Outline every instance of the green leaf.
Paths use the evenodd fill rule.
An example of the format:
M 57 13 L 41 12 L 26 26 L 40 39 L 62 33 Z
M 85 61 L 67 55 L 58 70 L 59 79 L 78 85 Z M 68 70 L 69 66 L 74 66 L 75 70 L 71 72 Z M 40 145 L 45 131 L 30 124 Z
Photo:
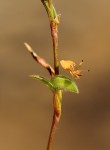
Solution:
M 52 77 L 50 81 L 52 85 L 53 85 L 55 89 L 62 90 L 66 90 L 72 92 L 79 93 L 79 92 L 78 88 L 75 82 L 69 78 L 65 76 L 61 75 L 57 75 L 57 76 Z
M 78 95 L 79 91 L 78 88 L 75 82 L 69 78 L 65 76 L 61 75 L 57 75 L 53 77 L 49 80 L 45 78 L 38 75 L 33 75 L 29 76 L 31 77 L 42 82 L 49 87 L 52 91 L 59 90 L 64 90 L 77 93 Z
M 46 85 L 52 90 L 54 90 L 54 88 L 51 82 L 47 79 L 38 75 L 33 75 L 29 76 L 31 77 L 42 82 Z

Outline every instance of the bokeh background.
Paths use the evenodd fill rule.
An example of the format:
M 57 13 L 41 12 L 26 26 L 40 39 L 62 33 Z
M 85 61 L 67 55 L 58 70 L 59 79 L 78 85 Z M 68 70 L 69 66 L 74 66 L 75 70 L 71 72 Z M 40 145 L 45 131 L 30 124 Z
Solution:
M 0 3 L 0 150 L 45 150 L 47 143 L 53 114 L 52 103 L 52 93 L 42 84 L 28 77 L 28 75 L 35 74 L 39 74 L 43 76 L 49 77 L 48 72 L 33 60 L 29 53 L 25 49 L 23 42 L 28 42 L 38 54 L 45 58 L 53 66 L 53 59 L 52 46 L 49 27 L 49 24 L 45 10 L 40 0 L 33 0 L 29 1 L 25 0 L 1 0 Z M 85 72 L 83 77 L 79 80 L 77 82 L 80 92 L 79 96 L 72 93 L 64 92 L 63 96 L 62 117 L 56 133 L 53 150 L 110 150 L 110 63 L 110 0 L 71 0 L 69 1 L 54 1 L 58 13 L 61 13 L 61 20 L 59 28 L 59 60 L 64 59 L 73 60 L 78 63 L 83 59 L 84 63 L 83 68 L 92 70 L 88 73 Z M 60 73 L 70 76 L 69 74 L 60 67 Z

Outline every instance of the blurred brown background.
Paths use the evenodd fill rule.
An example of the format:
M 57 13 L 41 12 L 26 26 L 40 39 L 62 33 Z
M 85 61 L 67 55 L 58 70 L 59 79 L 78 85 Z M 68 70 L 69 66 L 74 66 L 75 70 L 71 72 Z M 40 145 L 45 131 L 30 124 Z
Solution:
M 53 59 L 52 48 L 49 25 L 46 13 L 40 0 L 33 0 L 29 1 L 25 0 L 9 0 L 1 0 L 0 7 L 0 150 L 45 150 L 46 148 L 48 137 L 50 129 L 53 111 L 52 108 L 52 95 L 48 88 L 39 82 L 29 78 L 28 75 L 33 74 L 38 74 L 49 77 L 48 72 L 34 61 L 23 45 L 23 42 L 27 42 L 33 47 L 35 51 L 53 65 Z M 92 70 L 84 75 L 77 83 L 81 94 L 77 95 L 70 93 L 64 92 L 63 97 L 62 116 L 61 121 L 58 127 L 55 139 L 53 150 L 110 150 L 110 74 L 110 17 L 110 0 L 71 0 L 69 1 L 55 1 L 55 5 L 57 9 L 57 12 L 61 14 L 61 22 L 59 28 L 59 59 L 68 59 L 76 61 L 78 64 L 83 58 L 84 62 L 83 68 Z M 60 72 L 69 76 L 69 73 L 60 68 Z

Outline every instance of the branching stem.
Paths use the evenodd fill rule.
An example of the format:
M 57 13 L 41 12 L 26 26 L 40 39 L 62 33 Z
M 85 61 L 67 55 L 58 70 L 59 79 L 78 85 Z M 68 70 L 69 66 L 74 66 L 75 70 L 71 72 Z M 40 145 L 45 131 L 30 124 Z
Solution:
M 53 103 L 54 107 L 54 112 L 52 124 L 49 138 L 48 143 L 47 150 L 52 150 L 52 147 L 55 133 L 57 128 L 57 124 L 59 123 L 61 114 L 61 102 L 62 96 L 60 95 L 62 95 L 61 91 L 56 91 L 54 94 L 53 101 L 54 105 Z M 57 23 L 54 21 L 50 21 L 50 26 L 52 39 L 53 47 L 54 64 L 55 75 L 58 75 L 59 73 L 59 68 L 58 53 L 58 23 Z
M 49 20 L 50 24 L 51 34 L 52 38 L 53 48 L 54 64 L 54 67 L 55 75 L 58 75 L 59 73 L 59 68 L 58 53 L 58 32 L 59 16 L 57 14 L 52 2 L 52 0 L 41 0 L 45 8 L 48 15 Z M 52 124 L 49 138 L 48 143 L 47 150 L 52 150 L 52 147 L 55 133 L 57 126 L 57 125 L 59 122 L 61 114 L 61 104 L 62 96 L 62 92 L 61 90 L 57 90 L 55 91 L 54 92 L 53 99 L 53 103 L 54 111 L 53 120 Z

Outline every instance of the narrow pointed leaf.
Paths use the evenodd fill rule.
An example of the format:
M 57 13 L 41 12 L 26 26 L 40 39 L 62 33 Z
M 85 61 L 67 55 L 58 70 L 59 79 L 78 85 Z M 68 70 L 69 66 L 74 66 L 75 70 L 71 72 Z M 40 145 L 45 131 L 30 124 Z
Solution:
M 61 75 L 57 75 L 57 76 L 52 77 L 50 81 L 52 85 L 53 85 L 55 89 L 64 90 L 66 90 L 72 92 L 79 93 L 78 87 L 77 86 L 75 82 L 69 78 L 65 76 Z
M 54 90 L 54 88 L 51 82 L 47 79 L 38 75 L 33 75 L 29 76 L 31 77 L 42 82 L 46 85 L 52 90 Z

